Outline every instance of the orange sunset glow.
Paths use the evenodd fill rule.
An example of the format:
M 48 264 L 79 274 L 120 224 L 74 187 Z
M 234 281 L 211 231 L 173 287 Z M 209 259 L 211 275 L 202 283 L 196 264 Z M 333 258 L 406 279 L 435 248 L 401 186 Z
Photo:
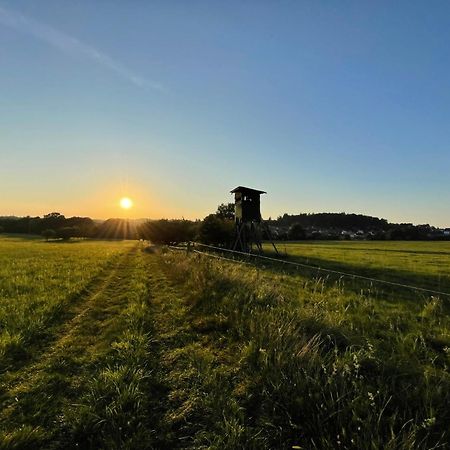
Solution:
M 133 206 L 133 202 L 130 198 L 126 197 L 124 197 L 120 199 L 120 204 L 121 208 L 128 210 L 129 209 Z

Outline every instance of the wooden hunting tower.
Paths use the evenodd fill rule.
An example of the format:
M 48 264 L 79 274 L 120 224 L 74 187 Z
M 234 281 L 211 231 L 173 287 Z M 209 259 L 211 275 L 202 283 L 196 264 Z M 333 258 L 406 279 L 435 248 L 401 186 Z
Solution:
M 260 195 L 267 192 L 240 186 L 238 186 L 230 192 L 235 195 L 235 213 L 236 239 L 233 249 L 245 252 L 251 252 L 253 248 L 254 243 L 259 251 L 262 252 L 262 245 L 263 229 L 266 233 L 270 240 L 270 230 L 264 222 L 261 215 L 260 208 Z M 278 252 L 272 241 L 275 250 Z
M 239 186 L 231 191 L 235 196 L 235 222 L 249 222 L 253 221 L 257 222 L 261 222 L 260 201 L 260 195 L 266 193 L 266 192 L 241 186 Z

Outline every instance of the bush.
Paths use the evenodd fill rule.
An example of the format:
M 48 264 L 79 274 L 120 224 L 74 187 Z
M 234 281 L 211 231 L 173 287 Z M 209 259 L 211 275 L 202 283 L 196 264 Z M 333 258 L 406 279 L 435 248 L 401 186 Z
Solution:
M 79 232 L 77 227 L 63 227 L 59 229 L 58 229 L 56 233 L 57 237 L 61 238 L 64 240 L 69 240 L 70 238 L 78 236 Z
M 42 231 L 41 235 L 45 238 L 48 243 L 49 239 L 54 239 L 56 236 L 56 231 L 52 229 L 46 229 Z
M 306 239 L 306 233 L 303 227 L 299 223 L 295 223 L 297 224 L 292 225 L 289 230 L 288 233 L 288 239 L 291 240 L 302 240 Z
M 207 244 L 225 246 L 231 246 L 234 238 L 235 230 L 233 221 L 228 219 L 223 219 L 214 214 L 210 214 L 204 219 L 200 225 L 199 230 L 198 238 L 200 242 Z

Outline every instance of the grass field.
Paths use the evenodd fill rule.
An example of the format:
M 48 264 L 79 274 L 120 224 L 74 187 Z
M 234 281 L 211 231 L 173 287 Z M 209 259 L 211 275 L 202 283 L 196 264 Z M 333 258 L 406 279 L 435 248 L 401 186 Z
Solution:
M 391 281 L 407 283 L 434 290 L 450 292 L 450 242 L 360 241 L 305 241 L 293 243 L 278 243 L 280 253 L 287 255 L 292 260 L 313 265 Z M 272 246 L 266 244 L 265 248 L 270 251 Z
M 412 292 L 394 297 L 353 281 L 324 279 L 302 271 L 283 271 L 277 266 L 256 267 L 168 251 L 148 253 L 136 242 L 81 241 L 70 243 L 46 243 L 39 240 L 4 238 L 0 240 L 0 324 L 1 328 L 0 383 L 0 448 L 89 448 L 96 449 L 193 448 L 412 449 L 449 448 L 450 339 L 447 300 Z M 449 244 L 340 242 L 334 243 L 292 244 L 287 251 L 297 258 L 388 277 L 399 276 L 417 282 L 446 279 L 450 262 Z
M 33 345 L 37 339 L 44 338 L 52 324 L 60 316 L 66 314 L 67 310 L 98 273 L 107 268 L 115 258 L 125 251 L 131 245 L 115 242 L 44 242 L 40 239 L 20 238 L 19 237 L 0 240 L 0 358 L 0 368 L 4 368 L 15 361 L 32 357 L 34 352 Z

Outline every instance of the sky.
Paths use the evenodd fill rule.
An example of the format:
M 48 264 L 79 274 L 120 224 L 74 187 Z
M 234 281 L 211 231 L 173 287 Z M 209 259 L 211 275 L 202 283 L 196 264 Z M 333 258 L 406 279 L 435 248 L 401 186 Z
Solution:
M 262 217 L 275 217 L 283 213 L 320 212 L 354 212 L 382 217 L 394 222 L 428 223 L 438 226 L 450 226 L 450 147 L 450 2 L 441 1 L 339 1 L 162 1 L 76 0 L 0 1 L 0 215 L 41 215 L 53 211 L 96 218 L 121 217 L 151 218 L 170 217 L 201 218 L 214 211 L 219 203 L 233 201 L 229 191 L 240 184 L 269 192 L 262 199 Z M 132 197 L 135 206 L 126 212 L 119 207 L 120 197 Z

